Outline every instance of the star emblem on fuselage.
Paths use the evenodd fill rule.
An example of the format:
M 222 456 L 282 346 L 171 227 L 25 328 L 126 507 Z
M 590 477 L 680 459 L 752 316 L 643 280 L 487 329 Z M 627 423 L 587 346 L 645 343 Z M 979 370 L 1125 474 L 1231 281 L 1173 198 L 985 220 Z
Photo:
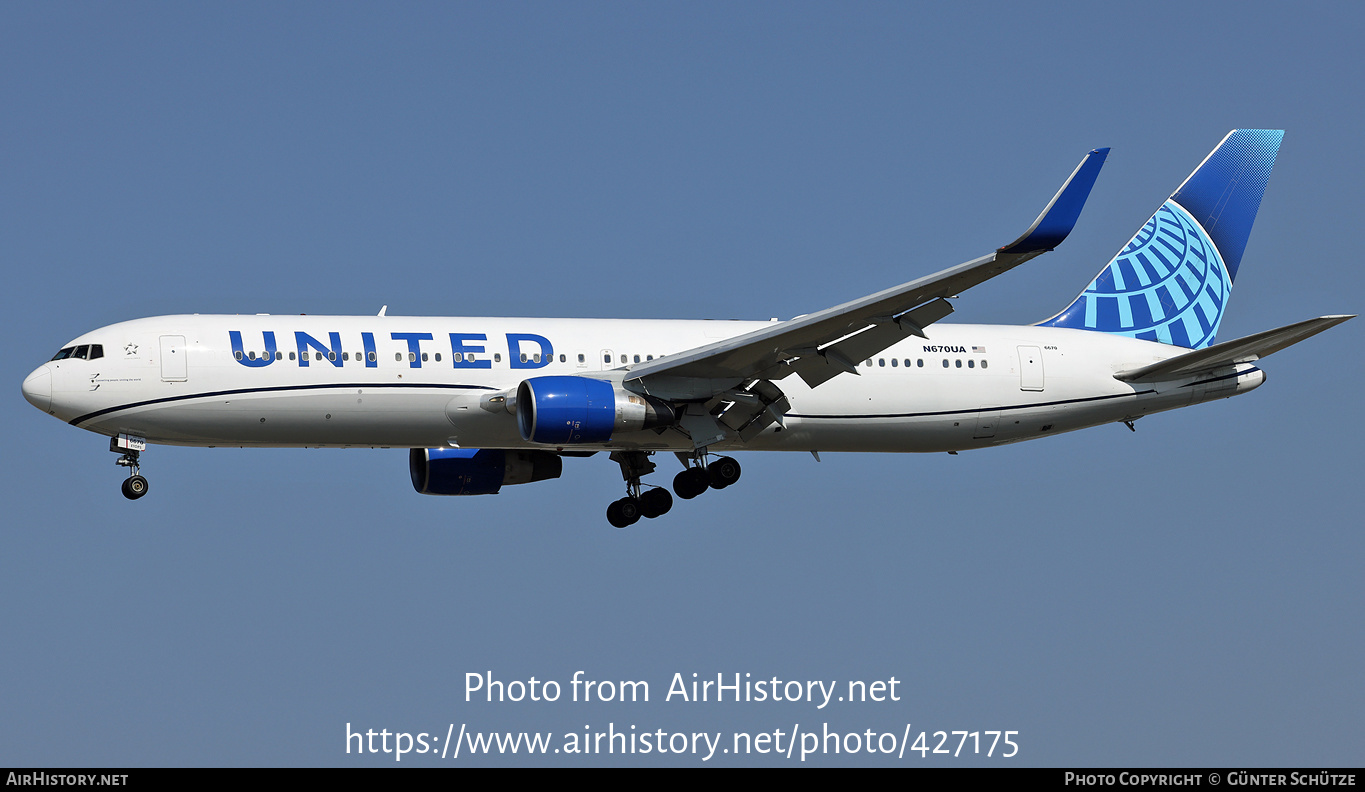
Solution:
M 134 343 L 129 343 L 125 345 L 125 352 L 126 356 L 136 356 L 138 349 L 138 345 Z

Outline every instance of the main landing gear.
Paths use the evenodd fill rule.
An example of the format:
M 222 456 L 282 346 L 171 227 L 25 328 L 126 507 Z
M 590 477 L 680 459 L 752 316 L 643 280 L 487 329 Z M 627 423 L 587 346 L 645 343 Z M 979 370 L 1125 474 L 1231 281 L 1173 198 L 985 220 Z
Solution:
M 131 500 L 136 500 L 144 496 L 147 492 L 149 487 L 148 480 L 140 474 L 140 451 L 135 449 L 120 447 L 117 438 L 111 438 L 110 451 L 122 454 L 116 461 L 117 466 L 129 468 L 129 477 L 122 483 L 121 490 L 124 496 Z
M 623 452 L 619 451 L 611 453 L 611 459 L 619 463 L 627 489 L 627 496 L 610 504 L 607 510 L 607 517 L 610 524 L 617 528 L 625 528 L 635 523 L 642 517 L 649 519 L 661 516 L 671 509 L 674 500 L 667 490 L 659 487 L 643 488 L 639 478 L 654 471 L 656 466 L 649 458 L 650 453 L 635 451 Z
M 679 454 L 679 458 L 687 468 L 674 478 L 673 488 L 679 497 L 685 499 L 692 499 L 710 489 L 724 489 L 737 481 L 741 473 L 741 468 L 737 460 L 729 457 L 719 457 L 704 465 L 704 456 L 700 454 L 691 456 Z
M 611 504 L 607 510 L 608 521 L 616 528 L 626 528 L 642 518 L 655 518 L 667 513 L 673 505 L 673 498 L 666 488 L 658 487 L 644 488 L 639 479 L 657 468 L 649 458 L 652 452 L 630 451 L 616 451 L 610 457 L 620 465 L 627 488 L 627 496 Z M 739 463 L 731 457 L 718 457 L 706 464 L 704 450 L 690 454 L 677 454 L 686 468 L 674 478 L 673 489 L 678 497 L 686 500 L 694 498 L 710 489 L 723 489 L 738 481 L 741 471 Z

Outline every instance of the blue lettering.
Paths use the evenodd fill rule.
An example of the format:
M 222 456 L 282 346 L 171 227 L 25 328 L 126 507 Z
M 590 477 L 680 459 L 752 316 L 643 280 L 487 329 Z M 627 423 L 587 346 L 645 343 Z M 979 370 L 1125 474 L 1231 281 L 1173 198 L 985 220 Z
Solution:
M 242 365 L 253 368 L 266 366 L 274 361 L 277 347 L 274 331 L 264 331 L 263 335 L 265 347 L 265 355 L 259 359 L 244 353 L 242 335 L 240 331 L 228 331 L 234 358 Z
M 465 344 L 466 341 L 486 341 L 486 335 L 479 333 L 449 333 L 452 349 L 452 363 L 454 368 L 479 369 L 486 369 L 491 368 L 491 360 L 481 359 L 474 359 L 475 352 L 481 354 L 485 352 L 485 346 L 470 346 Z
M 333 332 L 328 334 L 331 347 L 326 346 L 308 334 L 300 331 L 295 331 L 300 367 L 308 367 L 310 363 L 308 350 L 312 349 L 322 353 L 327 353 L 327 359 L 336 367 L 342 367 L 342 351 L 339 333 Z
M 407 342 L 409 352 L 410 368 L 421 368 L 421 359 L 420 342 L 424 340 L 432 340 L 433 336 L 429 333 L 392 333 L 391 335 L 394 340 L 402 340 Z
M 365 352 L 365 367 L 377 367 L 377 356 L 375 342 L 373 333 L 367 332 L 362 332 L 362 339 Z
M 542 368 L 551 362 L 553 355 L 553 348 L 548 339 L 536 334 L 528 334 L 508 333 L 507 337 L 509 353 L 509 363 L 513 369 L 529 369 Z M 528 354 L 521 351 L 520 344 L 524 341 L 532 341 L 540 348 L 539 354 Z

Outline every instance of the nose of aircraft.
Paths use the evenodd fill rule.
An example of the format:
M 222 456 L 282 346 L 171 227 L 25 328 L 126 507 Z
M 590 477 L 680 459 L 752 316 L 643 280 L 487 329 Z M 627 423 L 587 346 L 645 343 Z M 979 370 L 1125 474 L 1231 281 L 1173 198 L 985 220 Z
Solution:
M 24 381 L 22 386 L 23 394 L 26 400 L 45 413 L 50 411 L 52 392 L 52 377 L 51 370 L 48 365 L 44 364 L 30 374 Z

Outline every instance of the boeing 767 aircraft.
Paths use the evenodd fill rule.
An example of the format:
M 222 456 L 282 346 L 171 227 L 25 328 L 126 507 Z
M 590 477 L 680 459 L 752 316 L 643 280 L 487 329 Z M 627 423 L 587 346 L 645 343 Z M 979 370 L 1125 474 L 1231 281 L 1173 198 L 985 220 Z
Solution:
M 164 316 L 117 323 L 76 337 L 25 379 L 22 393 L 35 407 L 75 426 L 106 436 L 128 473 L 122 493 L 135 500 L 149 490 L 139 460 L 148 443 L 197 446 L 408 448 L 411 480 L 419 494 L 476 495 L 560 476 L 563 458 L 608 452 L 622 472 L 627 494 L 607 507 L 608 522 L 620 528 L 671 510 L 670 491 L 641 481 L 655 469 L 652 454 L 672 451 L 683 464 L 672 490 L 684 500 L 734 484 L 741 474 L 735 451 L 953 452 L 1021 441 L 1113 422 L 1245 393 L 1265 381 L 1258 360 L 1353 317 L 1325 316 L 1215 344 L 1215 339 L 1283 134 L 1280 130 L 1233 130 L 1068 307 L 1032 326 L 940 325 L 953 310 L 947 299 L 1057 247 L 1072 230 L 1109 150 L 1089 152 L 1029 229 L 1020 238 L 976 260 L 814 313 L 772 322 L 369 316 Z

